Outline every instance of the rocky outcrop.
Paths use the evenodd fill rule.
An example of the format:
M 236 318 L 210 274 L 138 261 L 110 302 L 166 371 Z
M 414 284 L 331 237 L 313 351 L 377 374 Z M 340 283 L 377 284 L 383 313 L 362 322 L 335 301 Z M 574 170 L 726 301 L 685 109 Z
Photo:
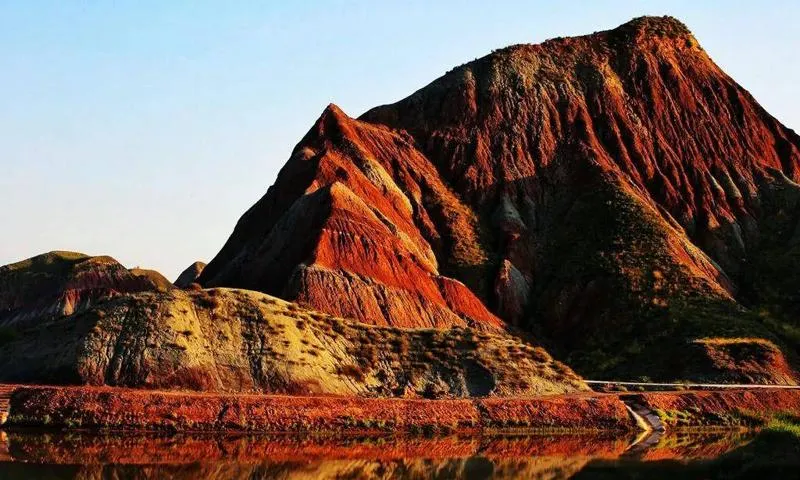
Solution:
M 413 147 L 413 140 L 388 129 L 353 120 L 331 104 L 295 150 L 274 187 L 244 215 L 220 254 L 205 268 L 198 281 L 206 286 L 232 285 L 273 294 L 363 322 L 404 327 L 474 326 L 480 328 L 499 328 L 502 324 L 462 282 L 442 274 L 441 269 L 480 268 L 484 257 L 478 245 L 476 219 L 440 179 L 433 165 Z M 444 239 L 435 225 L 447 217 L 447 228 L 460 228 L 458 240 L 453 234 Z M 447 266 L 440 266 L 433 248 L 451 250 Z
M 0 345 L 0 382 L 108 385 L 145 388 L 297 394 L 326 394 L 424 398 L 523 395 L 536 395 L 587 390 L 585 384 L 567 367 L 553 360 L 542 348 L 530 346 L 509 335 L 478 332 L 470 329 L 420 330 L 372 327 L 309 310 L 258 292 L 225 289 L 199 290 L 167 290 L 120 295 L 71 315 L 41 323 L 20 333 L 18 338 Z
M 39 323 L 42 319 L 56 318 L 67 315 L 93 304 L 123 293 L 165 289 L 171 286 L 158 272 L 138 269 L 129 270 L 109 256 L 90 257 L 80 253 L 55 251 L 12 264 L 0 267 L 0 327 L 22 328 L 31 323 Z
M 584 374 L 630 378 L 742 380 L 757 370 L 760 381 L 796 381 L 797 342 L 791 336 L 800 307 L 791 282 L 779 281 L 781 271 L 795 271 L 798 255 L 783 255 L 800 219 L 800 137 L 779 123 L 711 60 L 686 27 L 676 19 L 643 17 L 606 32 L 506 48 L 454 69 L 401 102 L 372 109 L 356 121 L 331 105 L 295 149 L 274 185 L 241 219 L 229 240 L 199 278 L 201 284 L 255 289 L 291 299 L 337 315 L 397 326 L 501 325 L 498 317 L 547 336 L 560 353 Z M 769 367 L 747 370 L 748 355 L 715 362 L 713 350 L 697 349 L 696 339 L 752 338 L 778 346 L 777 364 L 796 364 L 772 376 Z M 775 296 L 781 306 L 767 322 L 747 310 Z M 708 352 L 700 370 L 686 362 L 700 351 Z
M 206 266 L 204 262 L 197 261 L 192 264 L 183 271 L 174 282 L 174 285 L 179 288 L 187 288 L 190 284 L 195 283 L 198 278 Z
M 501 265 L 494 283 L 495 285 L 495 294 L 497 301 L 497 309 L 500 315 L 515 325 L 519 325 L 525 314 L 525 310 L 529 304 L 529 299 L 530 285 L 524 274 L 517 269 L 508 259 L 504 259 Z

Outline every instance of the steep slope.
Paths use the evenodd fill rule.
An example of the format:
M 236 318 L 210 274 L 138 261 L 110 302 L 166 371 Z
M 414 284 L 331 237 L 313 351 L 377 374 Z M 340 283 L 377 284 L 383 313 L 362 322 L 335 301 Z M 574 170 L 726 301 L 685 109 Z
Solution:
M 125 292 L 167 289 L 171 285 L 158 272 L 138 269 L 129 270 L 109 256 L 90 257 L 79 253 L 54 251 L 12 264 L 0 267 L 0 327 L 21 328 L 32 322 L 37 322 L 44 318 L 52 318 L 68 315 L 79 309 Z
M 474 326 L 481 328 L 497 328 L 502 324 L 463 283 L 440 274 L 435 250 L 448 252 L 448 259 L 469 269 L 485 259 L 476 242 L 475 218 L 440 180 L 435 169 L 414 147 L 410 139 L 385 128 L 353 120 L 331 104 L 295 150 L 273 188 L 242 217 L 233 234 L 216 258 L 205 268 L 198 281 L 206 286 L 232 285 L 274 294 L 319 308 L 333 314 L 375 324 L 408 327 Z M 444 242 L 436 227 L 437 223 L 460 229 L 458 241 Z
M 199 278 L 204 285 L 252 288 L 289 298 L 338 315 L 407 326 L 498 323 L 483 305 L 508 322 L 544 335 L 583 375 L 730 381 L 795 382 L 799 338 L 797 282 L 780 280 L 780 272 L 796 272 L 800 256 L 787 252 L 788 244 L 797 245 L 800 214 L 800 138 L 764 111 L 752 96 L 716 66 L 684 25 L 675 19 L 642 17 L 607 32 L 506 48 L 455 69 L 397 104 L 379 107 L 354 120 L 330 106 L 298 146 L 268 193 L 242 217 L 228 242 Z M 442 282 L 459 289 L 450 298 Z
M 0 382 L 24 382 L 108 385 L 148 388 L 185 388 L 197 390 L 299 394 L 315 393 L 369 396 L 441 397 L 445 396 L 534 395 L 587 390 L 586 385 L 567 367 L 555 361 L 540 347 L 529 346 L 508 335 L 475 332 L 469 329 L 419 330 L 373 327 L 311 311 L 258 292 L 224 289 L 202 290 L 172 290 L 165 292 L 144 292 L 121 295 L 62 318 L 45 321 L 21 332 L 18 338 L 0 344 Z

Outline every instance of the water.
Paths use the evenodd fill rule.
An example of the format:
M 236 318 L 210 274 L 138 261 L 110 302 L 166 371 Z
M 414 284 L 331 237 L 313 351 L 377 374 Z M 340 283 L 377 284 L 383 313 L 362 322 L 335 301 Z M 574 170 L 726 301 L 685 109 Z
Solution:
M 451 436 L 431 438 L 387 437 L 364 438 L 300 436 L 109 434 L 19 431 L 0 433 L 0 479 L 220 479 L 456 479 L 654 478 L 758 478 L 800 478 L 800 439 L 787 435 L 768 434 L 760 435 L 725 432 L 663 436 L 654 445 L 642 448 L 643 443 L 631 448 L 634 437 L 606 435 L 535 435 Z

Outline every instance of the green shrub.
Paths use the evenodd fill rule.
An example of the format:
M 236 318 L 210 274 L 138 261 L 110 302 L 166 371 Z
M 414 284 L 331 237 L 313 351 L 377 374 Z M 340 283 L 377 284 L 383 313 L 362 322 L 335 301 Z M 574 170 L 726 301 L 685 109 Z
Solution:
M 0 345 L 3 345 L 12 342 L 18 338 L 18 334 L 16 330 L 10 327 L 0 327 Z

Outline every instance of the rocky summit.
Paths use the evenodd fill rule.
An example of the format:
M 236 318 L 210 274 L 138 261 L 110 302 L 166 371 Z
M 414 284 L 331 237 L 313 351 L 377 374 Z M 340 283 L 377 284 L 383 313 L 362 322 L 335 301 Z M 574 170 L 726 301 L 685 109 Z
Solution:
M 330 104 L 296 148 L 267 193 L 242 216 L 229 240 L 197 279 L 205 287 L 234 287 L 262 291 L 338 316 L 393 327 L 471 327 L 488 332 L 511 328 L 534 333 L 581 374 L 594 377 L 781 383 L 796 383 L 800 337 L 798 279 L 800 232 L 800 137 L 768 114 L 746 90 L 718 68 L 684 24 L 670 17 L 642 17 L 609 31 L 505 48 L 456 68 L 400 102 L 371 109 L 356 120 Z

